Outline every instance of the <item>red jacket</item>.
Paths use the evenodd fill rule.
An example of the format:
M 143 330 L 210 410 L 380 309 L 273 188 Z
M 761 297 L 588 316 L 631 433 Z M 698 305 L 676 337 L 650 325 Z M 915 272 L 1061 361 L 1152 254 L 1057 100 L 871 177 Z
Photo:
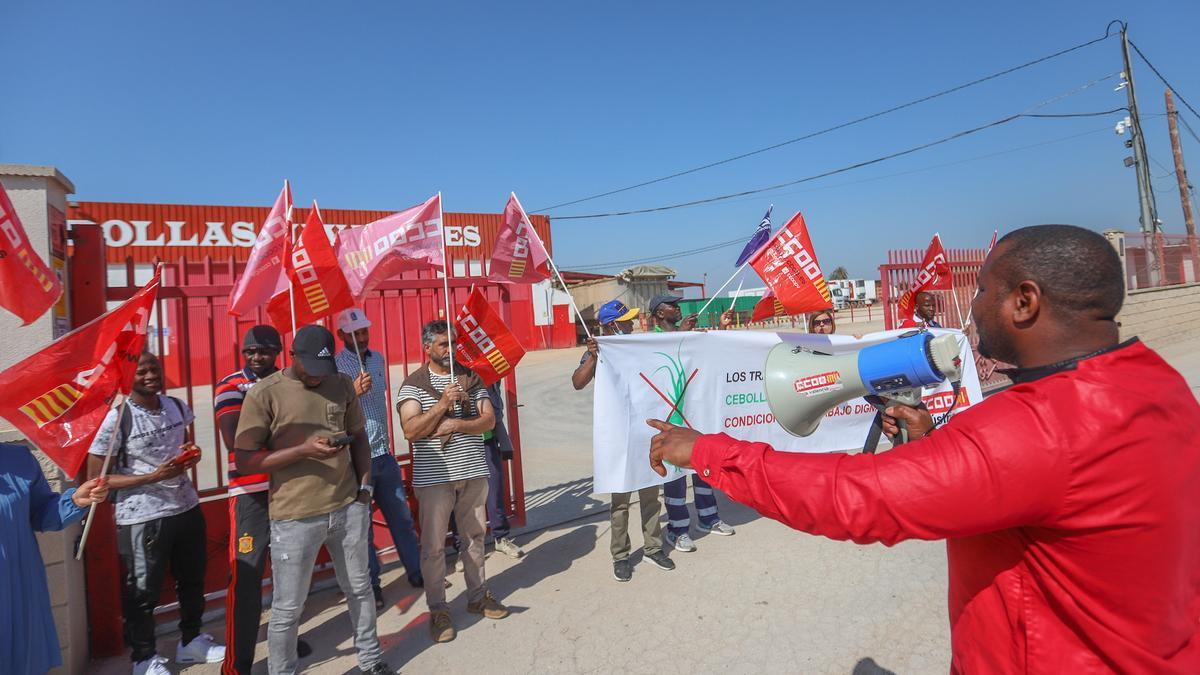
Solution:
M 960 414 L 926 438 L 878 455 L 778 453 L 766 444 L 737 441 L 724 434 L 703 436 L 696 444 L 692 464 L 710 484 L 764 514 L 797 529 L 837 539 L 892 544 L 907 539 L 947 539 L 953 673 L 1200 673 L 1200 407 L 1181 375 L 1140 342 L 1133 342 L 1013 387 Z

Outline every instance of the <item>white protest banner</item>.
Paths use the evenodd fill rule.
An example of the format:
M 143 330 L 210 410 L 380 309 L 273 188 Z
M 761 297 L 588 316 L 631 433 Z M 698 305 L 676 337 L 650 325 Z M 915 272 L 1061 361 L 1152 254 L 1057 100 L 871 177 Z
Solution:
M 897 330 L 866 335 L 861 340 L 847 336 L 749 331 L 679 332 L 597 337 L 601 351 L 595 379 L 594 418 L 594 484 L 596 493 L 629 492 L 672 480 L 687 473 L 673 468 L 664 479 L 649 468 L 648 453 L 653 430 L 644 423 L 647 418 L 663 419 L 707 433 L 725 433 L 742 440 L 767 442 L 780 451 L 803 452 L 853 451 L 861 449 L 877 409 L 859 397 L 829 410 L 815 433 L 805 438 L 793 436 L 775 422 L 764 393 L 762 369 L 770 349 L 782 341 L 803 345 L 824 353 L 839 354 L 894 339 L 907 331 Z M 954 414 L 983 400 L 970 346 L 959 330 L 931 329 L 934 334 L 952 333 L 959 339 L 965 372 Z M 924 401 L 937 421 L 951 409 L 954 397 L 950 382 L 923 392 Z

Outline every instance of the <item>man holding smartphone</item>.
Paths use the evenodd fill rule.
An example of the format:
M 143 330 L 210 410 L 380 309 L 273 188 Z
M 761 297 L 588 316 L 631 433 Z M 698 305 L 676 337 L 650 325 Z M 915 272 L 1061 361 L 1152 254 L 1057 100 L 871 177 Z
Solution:
M 322 326 L 312 325 L 301 327 L 294 336 L 291 366 L 260 380 L 244 397 L 235 440 L 238 470 L 248 473 L 267 473 L 270 477 L 269 506 L 274 593 L 268 632 L 268 669 L 271 675 L 296 673 L 298 669 L 297 634 L 317 555 L 323 545 L 329 550 L 339 585 L 347 600 L 360 670 L 371 675 L 381 675 L 395 672 L 383 661 L 376 629 L 376 612 L 367 568 L 369 505 L 372 498 L 370 449 L 363 416 L 351 377 L 336 372 L 334 336 Z

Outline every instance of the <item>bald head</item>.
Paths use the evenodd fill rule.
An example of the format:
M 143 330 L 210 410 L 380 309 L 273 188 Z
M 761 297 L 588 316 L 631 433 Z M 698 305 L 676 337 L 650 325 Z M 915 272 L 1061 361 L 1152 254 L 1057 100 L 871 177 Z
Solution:
M 1097 319 L 1114 319 L 1120 310 L 1124 299 L 1123 270 L 1117 253 L 1102 235 L 1086 229 L 1069 225 L 1036 225 L 1015 230 L 997 241 L 993 266 L 996 278 L 1010 290 L 1026 280 L 1038 285 L 1049 309 L 1057 313 Z

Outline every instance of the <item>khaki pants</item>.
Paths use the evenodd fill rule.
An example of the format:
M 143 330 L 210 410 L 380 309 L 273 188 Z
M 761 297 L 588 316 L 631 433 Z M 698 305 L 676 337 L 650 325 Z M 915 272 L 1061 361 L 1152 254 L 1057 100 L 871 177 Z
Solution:
M 650 555 L 660 552 L 662 548 L 662 527 L 659 517 L 661 513 L 661 504 L 659 500 L 660 486 L 651 486 L 638 491 L 639 509 L 644 542 L 644 554 Z M 629 556 L 631 551 L 631 544 L 628 532 L 629 512 L 633 493 L 612 493 L 611 498 L 611 551 L 614 561 L 626 560 Z
M 487 526 L 486 503 L 488 492 L 488 478 L 482 477 L 473 479 L 413 488 L 420 507 L 421 543 L 421 571 L 424 579 L 427 604 L 431 611 L 449 609 L 445 596 L 444 580 L 446 575 L 445 541 L 449 526 L 450 516 L 454 515 L 463 548 L 462 555 L 469 602 L 476 602 L 482 599 L 487 590 L 484 568 L 484 540 Z

